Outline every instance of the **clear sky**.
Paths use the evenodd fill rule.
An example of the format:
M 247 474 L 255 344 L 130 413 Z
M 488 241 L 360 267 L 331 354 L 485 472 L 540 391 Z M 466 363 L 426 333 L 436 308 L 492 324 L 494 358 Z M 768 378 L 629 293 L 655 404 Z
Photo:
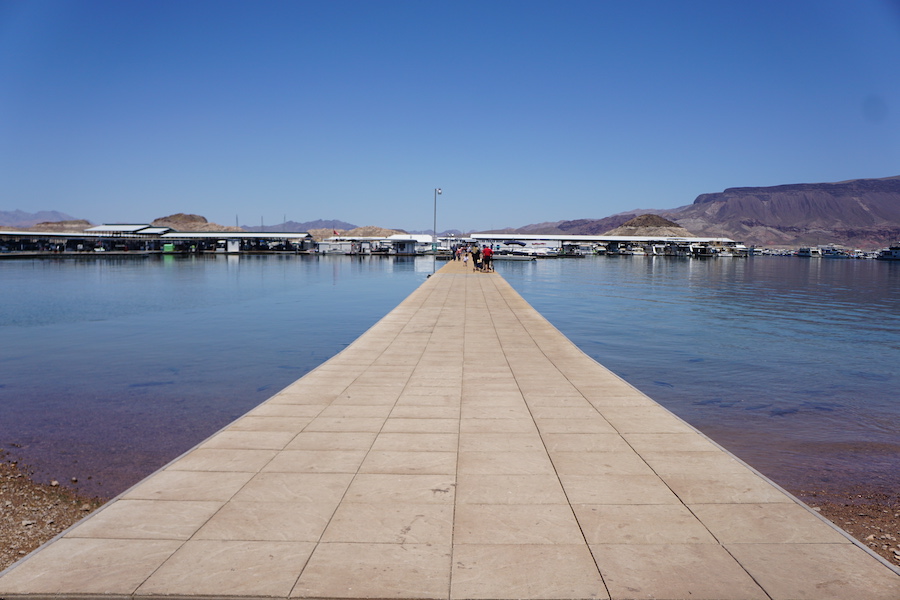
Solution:
M 672 208 L 691 203 L 697 195 L 727 188 L 900 175 L 900 4 L 897 0 L 657 1 L 320 1 L 0 0 L 0 210 L 57 210 L 98 223 L 143 222 L 177 212 L 196 213 L 224 225 L 338 219 L 357 224 L 420 230 L 432 228 L 434 187 L 444 189 L 438 201 L 438 229 L 477 230 L 567 219 L 598 218 L 635 208 Z

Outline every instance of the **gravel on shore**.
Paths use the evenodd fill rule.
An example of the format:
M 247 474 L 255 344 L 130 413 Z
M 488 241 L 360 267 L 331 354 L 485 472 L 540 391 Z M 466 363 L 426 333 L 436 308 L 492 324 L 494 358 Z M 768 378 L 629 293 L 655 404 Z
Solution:
M 86 497 L 56 482 L 49 484 L 37 484 L 16 463 L 0 458 L 0 572 L 60 533 L 105 503 L 107 499 Z
M 800 490 L 791 492 L 815 510 L 888 561 L 892 565 L 900 567 L 900 492 L 890 494 L 858 488 L 839 493 L 815 492 Z
M 85 496 L 58 483 L 42 484 L 34 482 L 18 464 L 0 458 L 0 571 L 22 558 L 104 504 L 108 499 Z M 849 533 L 893 565 L 900 566 L 900 493 L 892 495 L 862 490 L 853 490 L 840 494 L 797 490 L 793 493 L 822 515 Z

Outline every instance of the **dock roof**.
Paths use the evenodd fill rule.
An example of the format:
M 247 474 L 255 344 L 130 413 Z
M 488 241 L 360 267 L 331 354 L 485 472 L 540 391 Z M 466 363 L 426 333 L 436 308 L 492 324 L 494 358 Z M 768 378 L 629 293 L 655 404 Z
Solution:
M 547 240 L 553 240 L 565 242 L 649 242 L 660 241 L 733 244 L 735 240 L 722 237 L 688 237 L 666 236 L 625 236 L 591 235 L 545 234 L 522 234 L 500 233 L 472 233 L 471 238 L 482 240 L 526 240 L 530 241 Z
M 106 233 L 136 233 L 151 226 L 147 224 L 105 224 L 85 229 L 85 232 Z
M 266 239 L 274 240 L 291 239 L 297 239 L 310 237 L 310 234 L 306 232 L 188 232 L 170 231 L 161 235 L 160 238 L 165 239 Z

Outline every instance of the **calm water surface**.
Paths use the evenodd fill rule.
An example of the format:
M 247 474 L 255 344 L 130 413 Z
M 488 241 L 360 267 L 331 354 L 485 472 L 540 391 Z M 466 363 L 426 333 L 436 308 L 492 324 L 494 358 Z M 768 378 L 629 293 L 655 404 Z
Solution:
M 35 469 L 39 478 L 76 479 L 85 491 L 106 495 L 121 491 L 340 351 L 413 291 L 431 271 L 431 259 L 272 256 L 31 261 L 0 261 L 0 336 L 0 446 Z M 778 258 L 691 260 L 638 257 L 498 263 L 497 269 L 520 293 L 584 351 L 791 490 L 844 489 L 848 484 L 888 490 L 900 488 L 900 401 L 896 393 L 900 360 L 900 264 L 867 261 Z
M 502 264 L 502 274 L 523 296 L 584 351 L 790 490 L 841 490 L 852 484 L 893 492 L 900 488 L 900 371 L 900 265 L 878 261 L 806 259 L 787 257 L 704 260 L 640 257 L 594 258 Z
M 412 258 L 293 257 L 171 257 L 69 260 L 0 260 L 0 285 L 3 291 L 0 319 L 0 446 L 35 470 L 39 479 L 79 480 L 79 488 L 104 496 L 122 491 L 339 352 L 411 293 L 431 272 L 431 262 Z

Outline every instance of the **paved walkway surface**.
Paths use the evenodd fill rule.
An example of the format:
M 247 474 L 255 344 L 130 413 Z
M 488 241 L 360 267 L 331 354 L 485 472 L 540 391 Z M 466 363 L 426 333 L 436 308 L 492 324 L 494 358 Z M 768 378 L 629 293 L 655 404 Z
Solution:
M 0 577 L 0 597 L 272 598 L 581 599 L 900 599 L 900 575 L 838 530 L 583 353 L 532 309 L 498 274 L 480 274 L 450 262 L 346 350 L 66 532 Z

